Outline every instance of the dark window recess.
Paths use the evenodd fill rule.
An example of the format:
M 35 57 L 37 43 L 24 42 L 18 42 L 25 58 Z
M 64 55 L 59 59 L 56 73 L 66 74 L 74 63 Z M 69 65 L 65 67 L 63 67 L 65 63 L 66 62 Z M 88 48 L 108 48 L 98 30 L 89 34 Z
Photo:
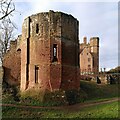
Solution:
M 36 24 L 36 32 L 38 35 L 39 31 L 39 24 Z
M 92 65 L 88 65 L 88 68 L 92 67 L 90 66 Z
M 21 53 L 21 49 L 19 48 L 17 49 L 18 53 L 20 51 Z
M 57 48 L 57 44 L 53 44 L 53 62 L 56 62 L 57 60 L 57 51 L 58 53 Z
M 94 56 L 93 58 L 93 68 L 94 66 Z
M 27 64 L 29 64 L 30 60 L 30 42 L 28 38 L 27 40 Z
M 27 58 L 26 71 L 26 81 L 29 81 L 29 68 L 30 56 L 29 57 L 30 53 L 30 49 L 29 51 L 30 46 L 30 42 L 28 38 L 27 40 Z
M 92 59 L 88 58 L 88 62 L 90 62 L 90 60 Z
M 26 81 L 29 81 L 29 64 L 26 64 Z
M 39 68 L 36 64 L 35 66 L 35 83 L 38 83 L 38 78 Z

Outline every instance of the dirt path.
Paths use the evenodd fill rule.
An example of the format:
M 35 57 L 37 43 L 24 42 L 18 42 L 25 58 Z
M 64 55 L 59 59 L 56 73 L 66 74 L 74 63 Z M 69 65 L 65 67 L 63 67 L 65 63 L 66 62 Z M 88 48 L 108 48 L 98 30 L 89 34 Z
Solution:
M 56 107 L 58 106 L 54 107 L 56 106 L 52 107 L 48 107 L 36 106 L 27 106 L 23 105 L 9 104 L 3 104 L 0 106 L 8 106 L 11 107 L 9 106 L 13 107 L 22 108 L 26 108 L 39 109 L 39 108 L 50 109 L 62 110 L 66 110 L 70 111 L 68 110 L 72 111 L 76 111 L 86 107 L 95 106 L 96 105 L 109 103 L 117 101 L 120 101 L 120 97 L 119 99 L 117 98 L 113 98 L 113 99 L 101 101 L 94 102 L 82 103 L 77 104 L 73 105 L 61 106 Z
M 120 101 L 120 99 L 116 98 L 112 98 L 114 99 L 100 101 L 92 102 L 85 103 L 81 103 L 70 106 L 65 106 L 62 108 L 67 109 L 71 111 L 75 111 L 76 109 L 76 111 L 81 109 L 87 107 L 98 105 L 102 104 L 111 103 L 116 101 Z

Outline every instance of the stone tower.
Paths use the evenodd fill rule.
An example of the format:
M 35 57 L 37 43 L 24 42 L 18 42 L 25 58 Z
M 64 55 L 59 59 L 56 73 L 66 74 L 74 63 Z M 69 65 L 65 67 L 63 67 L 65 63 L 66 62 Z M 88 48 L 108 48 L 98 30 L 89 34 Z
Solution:
M 93 66 L 94 70 L 93 70 L 96 75 L 99 71 L 99 37 L 93 37 L 91 38 L 90 39 L 90 46 L 91 52 L 93 55 Z
M 83 40 L 84 44 L 87 44 L 87 37 L 84 37 Z
M 25 19 L 22 28 L 22 39 L 20 43 L 21 49 L 21 91 L 24 92 L 24 91 L 32 89 L 32 90 L 47 89 L 50 91 L 62 89 L 63 90 L 77 89 L 78 90 L 80 86 L 79 77 L 79 49 L 78 28 L 78 20 L 73 17 L 73 16 L 60 12 L 48 11 L 50 12 L 45 12 L 33 15 Z
M 88 74 L 94 74 L 94 75 L 98 73 L 99 71 L 99 39 L 98 37 L 94 37 L 90 38 L 90 42 L 87 43 L 87 37 L 84 37 L 83 39 L 83 43 L 80 44 L 80 67 L 81 75 Z

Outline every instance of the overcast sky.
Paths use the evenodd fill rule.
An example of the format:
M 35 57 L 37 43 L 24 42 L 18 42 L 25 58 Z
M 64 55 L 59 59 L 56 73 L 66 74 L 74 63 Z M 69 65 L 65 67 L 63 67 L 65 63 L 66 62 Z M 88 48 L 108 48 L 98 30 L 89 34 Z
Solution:
M 65 13 L 73 15 L 73 16 L 79 20 L 79 39 L 81 43 L 84 36 L 86 36 L 89 42 L 90 37 L 99 37 L 100 39 L 100 68 L 105 68 L 109 69 L 118 66 L 118 4 L 116 0 L 115 1 L 111 0 L 106 0 L 106 2 L 97 2 L 100 0 L 96 0 L 87 2 L 82 2 L 82 0 L 59 0 L 64 2 L 57 2 L 58 0 L 26 0 L 26 2 L 25 2 L 21 0 L 16 0 L 16 12 L 14 12 L 14 15 L 13 19 L 18 28 L 16 35 L 21 33 L 23 20 L 27 17 L 33 14 L 35 14 L 41 12 L 47 12 L 50 10 L 65 12 Z

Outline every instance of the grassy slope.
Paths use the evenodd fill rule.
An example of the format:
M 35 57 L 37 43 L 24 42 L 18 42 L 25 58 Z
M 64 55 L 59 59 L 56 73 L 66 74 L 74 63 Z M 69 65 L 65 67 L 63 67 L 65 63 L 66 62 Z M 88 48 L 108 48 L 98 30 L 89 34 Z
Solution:
M 115 102 L 111 103 L 104 104 L 93 106 L 86 108 L 85 108 L 80 111 L 76 113 L 73 113 L 68 117 L 73 118 L 71 117 L 86 118 L 117 118 L 118 116 L 118 102 Z
M 97 101 L 101 100 L 108 99 L 115 97 L 118 97 L 118 86 L 117 84 L 109 85 L 98 85 L 95 83 L 85 81 L 81 81 L 80 84 L 81 91 L 79 100 L 77 101 L 79 102 L 94 101 L 92 100 L 96 101 L 97 99 Z M 14 101 L 12 96 L 8 94 L 4 95 L 3 94 L 2 100 L 3 98 L 3 103 L 7 103 L 20 104 L 25 104 L 23 105 L 28 104 L 26 103 L 18 103 Z M 39 102 L 31 100 L 31 104 L 27 101 L 30 106 L 31 105 L 37 105 L 41 106 L 42 104 L 39 103 Z M 48 104 L 47 106 L 49 106 Z
M 81 84 L 80 85 L 82 90 L 86 93 L 87 93 L 87 100 L 96 100 L 105 99 L 109 98 L 118 97 L 118 85 L 117 84 L 109 85 L 111 84 L 104 85 L 106 84 L 98 85 L 95 83 L 85 81 L 81 81 Z

